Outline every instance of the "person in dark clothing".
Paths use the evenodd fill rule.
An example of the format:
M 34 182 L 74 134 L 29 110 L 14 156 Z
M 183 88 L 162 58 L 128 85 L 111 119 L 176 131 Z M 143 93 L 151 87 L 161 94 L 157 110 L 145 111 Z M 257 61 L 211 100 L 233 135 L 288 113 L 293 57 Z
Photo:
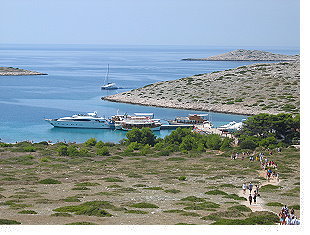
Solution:
M 253 201 L 256 205 L 256 200 L 257 196 L 255 193 L 253 197 Z
M 252 203 L 252 195 L 250 194 L 248 199 L 249 199 L 250 206 Z

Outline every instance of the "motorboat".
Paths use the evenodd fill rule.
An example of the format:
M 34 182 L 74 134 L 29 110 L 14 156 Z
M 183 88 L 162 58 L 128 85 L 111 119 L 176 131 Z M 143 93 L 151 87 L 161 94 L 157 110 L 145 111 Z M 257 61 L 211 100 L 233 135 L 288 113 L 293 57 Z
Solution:
M 81 128 L 102 129 L 107 129 L 111 128 L 111 123 L 108 119 L 101 117 L 97 116 L 97 112 L 92 112 L 94 113 L 80 114 L 74 115 L 70 117 L 64 117 L 56 119 L 44 119 L 48 122 L 53 126 L 55 127 L 74 128 Z

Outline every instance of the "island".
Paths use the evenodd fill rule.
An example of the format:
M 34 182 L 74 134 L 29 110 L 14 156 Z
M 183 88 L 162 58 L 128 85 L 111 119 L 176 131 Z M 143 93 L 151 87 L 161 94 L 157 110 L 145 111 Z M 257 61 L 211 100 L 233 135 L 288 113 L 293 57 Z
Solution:
M 269 52 L 257 50 L 251 50 L 239 49 L 237 50 L 218 55 L 212 56 L 205 58 L 186 58 L 181 60 L 196 61 L 294 61 L 299 59 L 299 55 L 287 55 L 277 54 Z
M 8 67 L 0 67 L 0 76 L 14 76 L 31 75 L 47 75 L 47 73 L 42 73 L 40 72 L 27 70 L 18 68 Z
M 223 71 L 195 75 L 188 77 L 175 80 L 159 82 L 136 89 L 102 98 L 109 101 L 144 105 L 170 108 L 198 110 L 237 114 L 252 115 L 263 113 L 275 114 L 282 113 L 298 113 L 300 108 L 300 102 L 299 98 L 300 94 L 299 88 L 300 84 L 300 60 L 290 62 L 266 63 L 257 63 Z

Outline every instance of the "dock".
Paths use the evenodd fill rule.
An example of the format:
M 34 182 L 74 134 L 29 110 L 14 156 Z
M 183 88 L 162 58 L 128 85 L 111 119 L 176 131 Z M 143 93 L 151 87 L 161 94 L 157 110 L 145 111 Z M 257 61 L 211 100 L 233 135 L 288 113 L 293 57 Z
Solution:
M 162 125 L 160 129 L 163 130 L 171 130 L 179 128 L 189 128 L 193 129 L 194 127 L 194 125 L 188 124 L 173 124 L 171 125 Z

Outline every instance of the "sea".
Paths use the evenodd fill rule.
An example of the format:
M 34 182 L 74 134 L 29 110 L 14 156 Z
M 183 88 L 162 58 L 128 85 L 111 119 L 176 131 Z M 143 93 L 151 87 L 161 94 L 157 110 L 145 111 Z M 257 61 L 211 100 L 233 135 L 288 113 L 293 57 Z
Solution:
M 220 71 L 258 62 L 234 61 L 183 61 L 182 58 L 202 58 L 223 53 L 237 49 L 255 49 L 290 55 L 299 54 L 299 48 L 261 47 L 233 47 L 203 46 L 152 46 L 106 45 L 62 45 L 0 44 L 0 66 L 14 67 L 41 72 L 49 75 L 31 76 L 0 76 L 0 141 L 12 143 L 23 141 L 30 141 L 37 142 L 44 141 L 59 142 L 63 141 L 81 143 L 92 137 L 107 142 L 118 142 L 127 136 L 125 131 L 105 129 L 91 129 L 57 128 L 52 126 L 43 119 L 48 118 L 56 118 L 96 111 L 99 116 L 110 117 L 117 114 L 141 112 L 154 113 L 155 117 L 165 121 L 180 116 L 186 116 L 193 113 L 208 113 L 211 120 L 215 127 L 234 121 L 240 122 L 248 116 L 198 111 L 153 107 L 111 102 L 102 100 L 101 97 L 125 91 L 161 81 L 173 80 L 198 74 Z M 106 76 L 108 64 L 110 69 L 109 82 L 114 82 L 122 89 L 110 91 L 100 90 Z M 172 130 L 162 130 L 154 133 L 161 138 L 169 134 Z

